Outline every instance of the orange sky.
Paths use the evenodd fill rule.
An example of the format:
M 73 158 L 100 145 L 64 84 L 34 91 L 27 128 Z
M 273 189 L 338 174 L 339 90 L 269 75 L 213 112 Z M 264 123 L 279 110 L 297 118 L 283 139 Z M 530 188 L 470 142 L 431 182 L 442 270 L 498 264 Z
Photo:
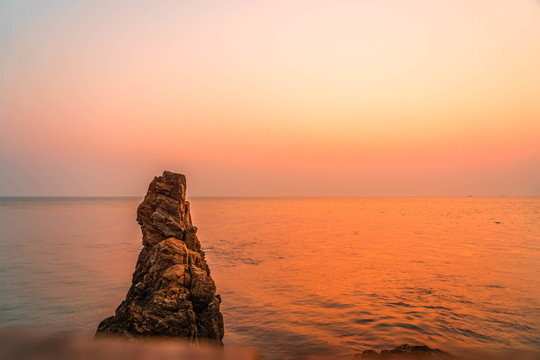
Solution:
M 150 178 L 165 169 L 186 173 L 191 195 L 422 195 L 540 195 L 540 4 L 536 1 L 515 0 L 441 1 L 420 0 L 340 1 L 305 0 L 293 1 L 57 1 L 44 3 L 12 0 L 0 4 L 0 195 L 142 195 Z

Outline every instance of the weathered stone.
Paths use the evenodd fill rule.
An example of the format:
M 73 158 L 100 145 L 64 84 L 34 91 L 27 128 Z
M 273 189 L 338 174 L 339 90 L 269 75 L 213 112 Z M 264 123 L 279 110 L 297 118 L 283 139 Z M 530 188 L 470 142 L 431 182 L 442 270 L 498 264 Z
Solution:
M 192 225 L 189 204 L 185 199 L 186 181 L 183 175 L 165 171 L 162 176 L 154 178 L 143 201 L 139 206 L 137 212 L 137 220 L 141 227 L 143 235 L 143 248 L 140 253 L 133 276 L 132 283 L 124 301 L 117 307 L 115 315 L 104 320 L 99 324 L 96 335 L 117 335 L 129 337 L 148 336 L 180 337 L 195 340 L 203 339 L 220 342 L 224 336 L 223 319 L 219 309 L 221 298 L 215 294 L 216 288 L 196 234 L 197 228 Z
M 373 358 L 396 359 L 410 358 L 413 359 L 424 359 L 428 358 L 433 359 L 455 359 L 455 357 L 439 349 L 429 347 L 425 345 L 414 345 L 404 344 L 389 350 L 383 350 L 379 353 L 373 350 L 364 350 L 361 354 L 357 354 L 355 358 Z

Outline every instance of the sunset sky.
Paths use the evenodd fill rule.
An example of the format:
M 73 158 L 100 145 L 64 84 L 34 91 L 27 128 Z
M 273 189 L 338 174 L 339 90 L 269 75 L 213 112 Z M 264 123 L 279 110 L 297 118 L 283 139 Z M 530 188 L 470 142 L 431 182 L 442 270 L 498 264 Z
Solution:
M 48 195 L 110 196 L 143 195 L 151 178 L 166 169 L 187 174 L 190 196 L 391 196 L 540 195 L 540 1 L 528 0 L 392 0 L 154 1 L 0 0 L 0 195 Z

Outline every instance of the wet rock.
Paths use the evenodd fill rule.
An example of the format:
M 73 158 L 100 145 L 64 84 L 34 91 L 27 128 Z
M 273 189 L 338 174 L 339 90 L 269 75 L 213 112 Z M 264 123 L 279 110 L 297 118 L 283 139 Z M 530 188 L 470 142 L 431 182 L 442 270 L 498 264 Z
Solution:
M 196 234 L 197 228 L 192 225 L 189 204 L 185 199 L 186 181 L 183 175 L 165 171 L 162 176 L 154 178 L 143 201 L 139 206 L 137 212 L 137 220 L 141 227 L 143 236 L 143 248 L 140 253 L 132 280 L 132 284 L 124 300 L 116 310 L 115 315 L 104 320 L 99 324 L 96 335 L 117 335 L 129 337 L 160 336 L 165 337 L 178 337 L 194 340 L 204 339 L 221 343 L 224 334 L 223 319 L 219 308 L 221 299 L 216 293 L 216 288 Z
M 425 345 L 414 345 L 404 344 L 390 350 L 383 350 L 379 353 L 373 350 L 366 350 L 354 357 L 359 358 L 366 358 L 401 359 L 405 358 L 416 359 L 455 359 L 452 355 L 439 349 L 429 347 Z
M 378 353 L 374 350 L 366 350 L 361 353 L 361 354 L 356 356 L 358 359 L 359 357 L 366 358 L 377 358 L 379 357 L 379 353 Z

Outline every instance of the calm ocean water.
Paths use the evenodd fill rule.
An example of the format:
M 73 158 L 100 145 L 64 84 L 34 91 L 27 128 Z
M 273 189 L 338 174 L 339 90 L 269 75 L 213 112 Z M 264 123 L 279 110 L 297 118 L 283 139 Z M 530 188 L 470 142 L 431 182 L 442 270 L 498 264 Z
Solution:
M 506 348 L 540 350 L 540 198 L 191 198 L 193 219 L 220 295 L 225 322 L 225 344 L 256 345 L 268 359 L 297 358 L 314 354 L 337 354 L 348 356 L 369 348 L 378 349 L 393 347 L 402 343 L 422 343 L 458 353 L 467 349 Z M 137 206 L 141 199 L 0 199 L 0 325 L 26 324 L 50 330 L 76 330 L 92 336 L 99 322 L 112 314 L 126 294 L 141 244 L 141 234 L 135 219 Z

